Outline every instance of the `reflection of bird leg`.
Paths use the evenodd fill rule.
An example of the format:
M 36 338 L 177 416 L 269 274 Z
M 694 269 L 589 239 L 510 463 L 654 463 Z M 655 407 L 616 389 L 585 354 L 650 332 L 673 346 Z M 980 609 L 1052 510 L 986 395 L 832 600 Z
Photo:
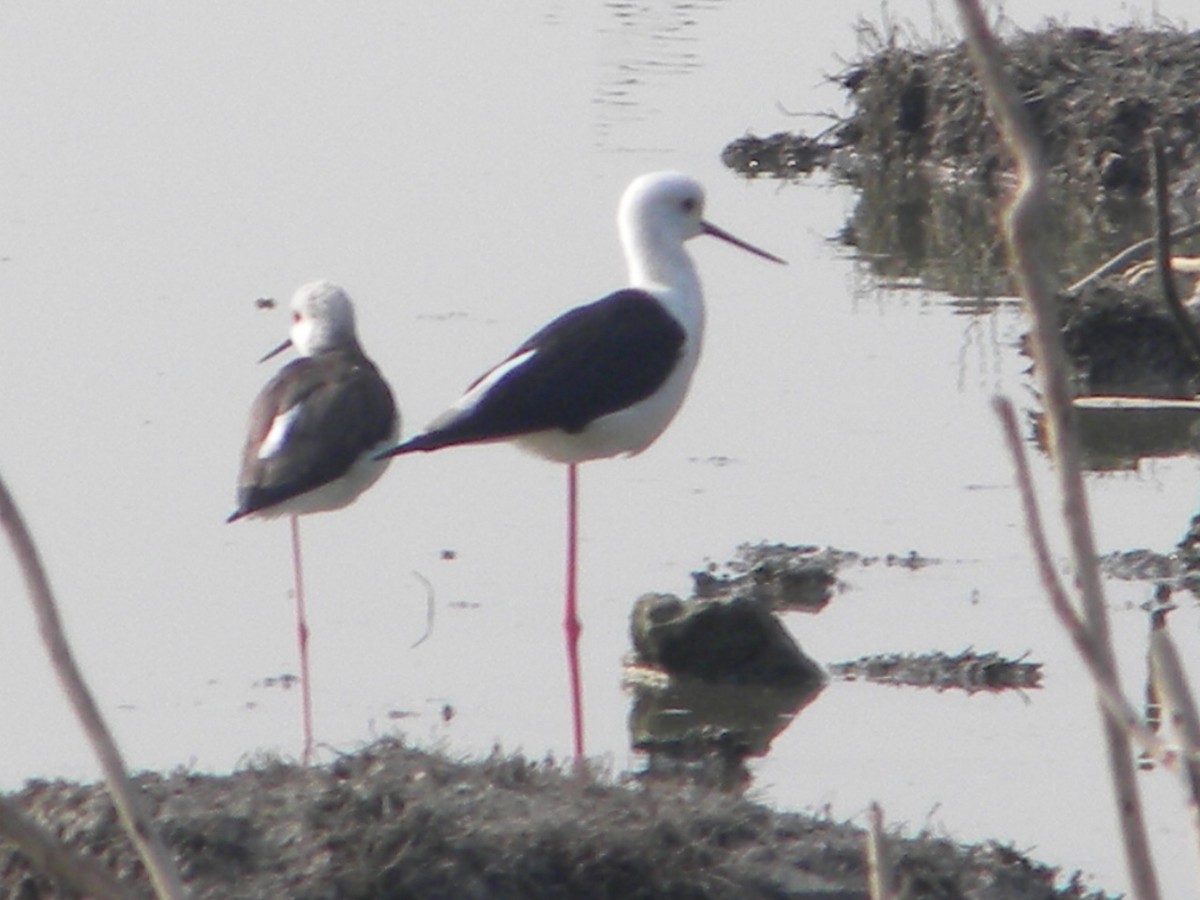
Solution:
M 1157 679 L 1154 676 L 1152 661 L 1148 668 L 1145 689 L 1144 717 L 1147 725 L 1153 733 L 1158 734 L 1161 728 L 1163 711 L 1162 700 Z M 1166 583 L 1160 583 L 1156 588 L 1154 599 L 1142 607 L 1149 611 L 1151 617 L 1150 628 L 1152 632 L 1164 630 L 1167 624 L 1167 615 L 1177 607 L 1171 600 L 1171 588 Z M 1149 770 L 1154 768 L 1154 756 L 1147 750 L 1143 749 L 1138 758 L 1139 769 Z

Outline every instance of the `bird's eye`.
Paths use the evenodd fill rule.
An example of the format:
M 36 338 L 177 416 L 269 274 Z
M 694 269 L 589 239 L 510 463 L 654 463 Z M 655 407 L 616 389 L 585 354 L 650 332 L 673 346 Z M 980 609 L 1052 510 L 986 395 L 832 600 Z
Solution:
M 683 210 L 689 214 L 694 212 L 698 203 L 694 197 L 688 197 L 683 200 L 682 205 Z
M 292 314 L 292 319 L 293 323 L 299 323 L 302 319 L 302 314 L 295 310 Z

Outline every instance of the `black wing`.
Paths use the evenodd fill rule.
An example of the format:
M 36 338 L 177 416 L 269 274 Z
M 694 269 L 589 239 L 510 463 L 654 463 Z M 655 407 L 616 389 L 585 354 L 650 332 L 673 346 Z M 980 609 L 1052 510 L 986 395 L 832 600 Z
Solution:
M 510 438 L 551 429 L 577 434 L 596 418 L 627 408 L 650 396 L 664 383 L 676 365 L 687 335 L 681 325 L 647 292 L 627 288 L 563 314 L 528 339 L 496 369 L 532 350 L 532 355 L 497 381 L 472 407 L 394 449 L 396 453 Z M 471 389 L 487 378 L 495 368 L 472 384 Z
M 265 386 L 253 405 L 238 485 L 238 509 L 228 518 L 228 522 L 332 482 L 346 473 L 363 453 L 387 439 L 394 429 L 396 410 L 391 391 L 370 360 L 356 352 L 349 358 L 341 352 L 293 360 Z M 282 450 L 265 459 L 258 459 L 258 450 L 277 416 L 298 405 L 299 409 Z

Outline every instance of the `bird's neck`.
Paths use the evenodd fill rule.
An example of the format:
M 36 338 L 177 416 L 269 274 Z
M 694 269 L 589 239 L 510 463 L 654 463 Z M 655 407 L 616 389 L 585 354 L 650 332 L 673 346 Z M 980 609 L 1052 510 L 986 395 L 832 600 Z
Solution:
M 651 236 L 630 234 L 624 243 L 629 267 L 630 283 L 632 287 L 645 290 L 658 298 L 670 312 L 687 325 L 694 322 L 700 326 L 703 318 L 703 301 L 700 283 L 692 259 L 679 242 L 655 241 Z

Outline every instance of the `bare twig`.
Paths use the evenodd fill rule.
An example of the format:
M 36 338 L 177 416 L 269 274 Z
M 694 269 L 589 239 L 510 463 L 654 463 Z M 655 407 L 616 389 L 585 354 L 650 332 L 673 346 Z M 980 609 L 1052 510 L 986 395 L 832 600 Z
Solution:
M 1041 254 L 1040 225 L 1044 218 L 1047 170 L 1033 125 L 1001 67 L 1000 51 L 977 0 L 957 0 L 972 58 L 998 128 L 1014 155 L 1019 176 L 1018 187 L 1005 213 L 1005 234 L 1012 271 L 1032 317 L 1031 342 L 1042 389 L 1051 452 L 1056 463 L 1064 521 L 1068 533 L 1082 605 L 1082 617 L 1097 652 L 1105 683 L 1117 683 L 1116 670 L 1077 445 L 1077 438 L 1063 349 L 1059 340 L 1051 276 Z M 1122 722 L 1108 711 L 1108 705 L 1098 697 L 1104 716 L 1105 735 L 1127 865 L 1135 895 L 1143 900 L 1157 900 L 1159 892 L 1143 818 L 1128 735 Z
M 419 572 L 413 571 L 413 575 L 425 586 L 427 607 L 426 616 L 426 628 L 424 633 L 412 644 L 410 649 L 415 648 L 421 644 L 432 635 L 436 608 L 434 588 L 429 580 Z
M 1167 631 L 1164 614 L 1155 617 L 1150 636 L 1150 653 L 1151 677 L 1158 690 L 1164 709 L 1164 718 L 1171 723 L 1183 750 L 1183 772 L 1187 787 L 1187 801 L 1192 824 L 1193 836 L 1200 851 L 1200 759 L 1196 756 L 1200 749 L 1200 720 L 1197 716 L 1197 709 L 1175 647 Z
M 1071 296 L 1075 295 L 1094 282 L 1123 269 L 1131 263 L 1150 256 L 1154 252 L 1157 242 L 1157 237 L 1150 237 L 1132 244 L 1086 275 L 1065 289 L 1064 293 Z M 1200 234 L 1200 222 L 1194 222 L 1169 232 L 1171 241 L 1179 241 Z
M 1156 260 L 1164 301 L 1180 333 L 1184 346 L 1196 368 L 1200 369 L 1200 336 L 1180 299 L 1172 268 L 1172 256 L 1168 186 L 1169 178 L 1161 128 L 1155 128 L 1150 132 L 1153 152 L 1156 208 Z
M 866 834 L 868 874 L 868 883 L 870 900 L 895 900 L 896 895 L 893 889 L 893 872 L 886 849 L 883 831 L 883 813 L 878 803 L 872 802 L 869 808 L 869 827 Z
M 1001 421 L 1004 438 L 1016 471 L 1016 481 L 1025 517 L 1025 524 L 1041 580 L 1056 614 L 1090 673 L 1101 700 L 1110 714 L 1120 721 L 1130 734 L 1147 753 L 1169 768 L 1177 768 L 1177 755 L 1165 740 L 1148 727 L 1134 707 L 1124 698 L 1119 685 L 1112 680 L 1111 671 L 1103 666 L 1094 639 L 1083 623 L 1071 602 L 1054 567 L 1043 527 L 1026 453 L 1021 438 L 1014 407 L 1007 398 L 994 397 L 993 405 Z
M 0 798 L 0 834 L 18 846 L 35 868 L 49 873 L 75 890 L 98 900 L 123 900 L 128 895 L 105 869 L 92 859 L 73 853 L 47 831 L 24 816 L 18 808 L 4 798 Z
M 0 478 L 0 523 L 6 532 L 23 575 L 46 648 L 65 692 L 100 762 L 121 822 L 145 864 L 158 897 L 174 900 L 185 896 L 178 873 L 142 807 L 138 793 L 129 778 L 119 751 L 74 659 L 65 635 L 49 583 L 37 549 L 19 511 L 4 482 Z

